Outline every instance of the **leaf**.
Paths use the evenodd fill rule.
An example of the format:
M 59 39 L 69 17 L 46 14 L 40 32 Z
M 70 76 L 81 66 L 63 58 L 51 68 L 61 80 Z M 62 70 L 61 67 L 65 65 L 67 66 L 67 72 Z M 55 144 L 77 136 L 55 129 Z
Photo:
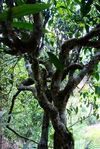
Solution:
M 49 56 L 50 62 L 54 64 L 57 69 L 62 72 L 64 68 L 63 69 L 63 65 L 60 61 L 53 53 L 49 52 L 47 52 Z
M 26 30 L 33 31 L 33 24 L 31 23 L 19 21 L 18 22 L 14 22 L 12 23 L 12 27 L 14 27 Z M 43 28 L 43 33 L 48 33 L 49 31 Z
M 99 108 L 98 104 L 95 104 L 95 108 L 98 109 Z
M 96 119 L 99 119 L 99 114 L 97 114 L 96 117 Z
M 23 29 L 33 31 L 33 24 L 31 23 L 19 21 L 20 22 L 14 22 L 12 23 L 12 27 L 20 28 Z
M 98 86 L 94 86 L 95 88 L 95 94 L 97 94 L 97 92 Z
M 97 81 L 99 81 L 99 73 L 97 71 L 94 75 Z
M 97 93 L 99 97 L 100 95 L 100 85 L 97 89 Z
M 100 86 L 95 86 L 95 92 L 99 97 L 100 95 Z
M 51 134 L 50 137 L 51 140 L 55 139 L 54 138 L 54 134 Z
M 67 112 L 70 116 L 71 114 L 71 110 L 67 109 Z
M 12 20 L 14 18 L 20 18 L 27 15 L 34 14 L 35 14 L 44 10 L 44 9 L 48 9 L 50 6 L 50 4 L 47 4 L 44 3 L 40 4 L 24 4 L 19 6 L 13 7 L 11 10 L 11 14 L 12 12 L 11 16 Z M 8 10 L 3 12 L 3 13 L 0 14 L 0 21 L 7 21 L 8 19 L 9 11 L 11 9 L 8 9 Z
M 77 106 L 75 110 L 76 114 L 78 113 L 78 108 Z
M 47 29 L 43 28 L 43 33 L 49 33 L 49 31 Z

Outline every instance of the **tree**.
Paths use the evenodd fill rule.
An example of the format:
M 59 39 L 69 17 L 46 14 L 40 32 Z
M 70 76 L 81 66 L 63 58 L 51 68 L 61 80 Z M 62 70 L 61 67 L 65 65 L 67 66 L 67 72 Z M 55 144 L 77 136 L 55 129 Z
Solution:
M 10 1 L 1 1 L 2 7 L 4 3 L 9 9 L 3 8 L 3 11 L 0 15 L 0 24 L 1 26 L 0 31 L 1 35 L 0 39 L 1 49 L 2 54 L 6 53 L 13 56 L 24 58 L 25 63 L 28 74 L 28 78 L 21 82 L 18 86 L 18 90 L 14 96 L 13 95 L 12 104 L 9 113 L 11 115 L 14 105 L 15 98 L 19 95 L 21 91 L 27 90 L 32 92 L 34 97 L 36 98 L 39 104 L 43 108 L 44 112 L 42 126 L 42 130 L 40 142 L 38 144 L 38 149 L 48 149 L 48 137 L 49 121 L 51 121 L 55 131 L 54 138 L 54 149 L 74 149 L 74 140 L 72 134 L 68 129 L 66 125 L 66 106 L 68 102 L 73 91 L 81 81 L 86 75 L 93 76 L 94 67 L 99 63 L 100 59 L 100 25 L 98 21 L 99 17 L 98 10 L 99 12 L 99 2 L 81 0 L 75 1 L 70 0 L 69 2 L 63 1 L 58 1 L 54 0 L 50 6 L 51 1 L 47 1 L 47 4 L 46 4 L 39 0 L 37 4 L 35 0 L 17 1 Z M 7 128 L 14 132 L 17 135 L 24 138 L 25 140 L 29 139 L 19 134 L 7 124 Z M 81 55 L 83 54 L 88 55 L 88 61 Z M 47 25 L 47 28 L 51 30 L 51 33 L 45 29 Z M 8 123 L 9 123 L 11 119 L 9 116 Z M 65 80 L 64 86 L 62 85 Z

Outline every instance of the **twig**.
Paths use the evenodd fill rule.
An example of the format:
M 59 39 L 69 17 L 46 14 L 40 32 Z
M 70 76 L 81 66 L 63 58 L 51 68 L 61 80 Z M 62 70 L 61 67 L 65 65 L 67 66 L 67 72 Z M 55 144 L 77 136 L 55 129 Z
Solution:
M 37 144 L 40 144 L 38 142 L 32 139 L 30 139 L 22 135 L 21 135 L 13 129 L 10 127 L 8 126 L 6 127 L 18 136 L 26 140 L 32 141 L 33 142 Z
M 69 126 L 69 128 L 70 128 L 77 124 L 78 123 L 83 121 L 87 119 L 93 115 L 88 115 L 88 116 L 80 120 L 77 120 L 76 122 Z
M 94 91 L 93 86 L 90 84 L 89 83 L 90 88 Z
M 77 124 L 78 123 L 83 121 L 87 119 L 93 115 L 92 113 L 91 115 L 92 109 L 92 105 L 91 103 L 90 111 L 88 115 L 89 116 L 87 116 L 84 118 L 80 120 L 77 120 L 76 122 L 69 126 L 69 128 L 70 128 Z
M 88 81 L 90 77 L 90 75 L 86 80 L 84 84 L 78 92 L 80 93 L 86 84 L 87 80 Z
M 15 100 L 18 95 L 21 91 L 22 90 L 18 90 L 14 96 L 13 95 L 12 102 L 9 113 L 7 114 L 11 114 L 14 106 Z M 11 119 L 11 115 L 9 118 L 8 116 L 8 123 L 9 123 Z

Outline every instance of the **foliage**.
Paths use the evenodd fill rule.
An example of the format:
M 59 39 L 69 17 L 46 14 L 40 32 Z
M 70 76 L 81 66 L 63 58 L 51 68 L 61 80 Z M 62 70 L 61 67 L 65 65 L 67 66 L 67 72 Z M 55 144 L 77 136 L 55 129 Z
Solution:
M 45 9 L 49 8 L 50 5 L 48 4 L 43 4 L 45 3 L 41 4 L 33 4 L 35 5 L 28 4 L 24 4 L 20 6 L 17 6 L 11 9 L 12 10 L 8 9 L 9 10 L 5 11 L 1 14 L 0 15 L 0 21 L 7 21 L 8 17 L 10 14 L 11 12 L 11 16 L 12 20 L 14 18 L 20 18 L 26 15 L 34 14 L 39 12 Z

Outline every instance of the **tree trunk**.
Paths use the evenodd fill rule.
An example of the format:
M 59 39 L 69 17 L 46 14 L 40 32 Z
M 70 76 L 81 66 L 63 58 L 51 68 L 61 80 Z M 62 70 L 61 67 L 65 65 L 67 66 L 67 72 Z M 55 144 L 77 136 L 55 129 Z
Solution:
M 70 133 L 65 135 L 65 138 L 62 138 L 62 136 L 61 135 L 55 132 L 55 134 L 54 134 L 54 149 L 74 149 L 74 141 L 72 136 L 71 133 L 69 132 Z M 69 135 L 66 137 L 66 135 Z M 68 136 L 69 136 L 69 137 Z
M 54 135 L 54 149 L 59 149 L 57 148 L 62 149 L 64 149 L 62 147 L 63 145 L 59 136 L 60 135 L 55 132 Z
M 38 149 L 48 149 L 48 135 L 49 123 L 49 119 L 48 115 L 44 112 L 42 126 L 42 130 L 40 142 L 38 145 Z
M 60 99 L 57 99 L 59 100 L 55 103 L 57 107 L 60 119 L 58 120 L 61 121 L 63 123 L 63 127 L 65 127 L 65 131 L 63 130 L 62 129 L 63 137 L 62 135 L 62 134 L 61 134 L 56 131 L 55 130 L 54 137 L 54 149 L 74 149 L 74 141 L 72 135 L 68 130 L 66 126 L 66 101 L 62 101 L 64 102 L 62 104 Z M 67 133 L 66 131 L 67 129 Z

